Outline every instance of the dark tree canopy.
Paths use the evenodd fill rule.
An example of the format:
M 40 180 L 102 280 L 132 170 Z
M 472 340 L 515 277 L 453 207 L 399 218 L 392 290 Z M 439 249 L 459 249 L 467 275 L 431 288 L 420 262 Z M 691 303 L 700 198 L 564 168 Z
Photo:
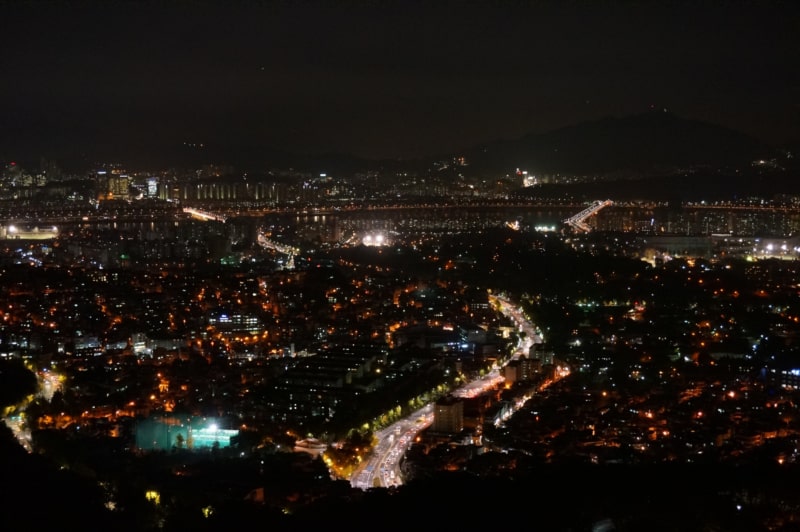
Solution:
M 20 360 L 13 359 L 0 361 L 0 407 L 6 407 L 17 404 L 27 396 L 36 392 L 38 385 L 36 376 L 33 372 L 26 368 Z

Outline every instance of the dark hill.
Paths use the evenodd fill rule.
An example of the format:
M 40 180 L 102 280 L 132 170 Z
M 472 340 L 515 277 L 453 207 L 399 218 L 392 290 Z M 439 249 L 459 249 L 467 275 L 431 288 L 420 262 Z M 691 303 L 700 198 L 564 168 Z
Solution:
M 740 168 L 757 159 L 780 159 L 783 155 L 764 143 L 726 127 L 683 118 L 664 110 L 652 111 L 625 117 L 609 117 L 573 125 L 542 133 L 532 133 L 517 139 L 493 141 L 452 154 L 444 154 L 424 160 L 370 160 L 339 153 L 317 154 L 292 153 L 260 145 L 230 144 L 207 144 L 203 145 L 165 144 L 156 139 L 126 139 L 115 136 L 89 142 L 78 135 L 60 144 L 27 153 L 15 153 L 13 157 L 27 168 L 35 168 L 41 156 L 57 161 L 63 169 L 91 168 L 99 161 L 119 161 L 134 169 L 175 168 L 197 168 L 206 164 L 229 165 L 243 172 L 261 172 L 271 169 L 294 169 L 303 172 L 345 175 L 366 171 L 399 172 L 423 172 L 429 170 L 434 160 L 449 160 L 454 156 L 464 156 L 470 165 L 463 167 L 452 167 L 456 173 L 481 177 L 509 174 L 518 168 L 537 174 L 585 175 L 629 178 L 673 175 L 691 168 Z
M 690 167 L 736 167 L 749 164 L 752 160 L 778 157 L 776 150 L 757 140 L 728 128 L 699 121 L 684 119 L 664 109 L 621 118 L 610 117 L 574 125 L 544 133 L 530 134 L 516 140 L 500 141 L 479 146 L 465 153 L 473 172 L 508 172 L 518 168 L 534 173 L 592 175 L 664 175 Z

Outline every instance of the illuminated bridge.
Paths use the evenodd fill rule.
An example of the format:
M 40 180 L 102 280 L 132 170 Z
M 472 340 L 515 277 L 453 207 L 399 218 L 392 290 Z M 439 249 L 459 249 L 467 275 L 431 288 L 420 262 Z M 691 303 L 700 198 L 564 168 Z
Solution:
M 288 256 L 288 260 L 286 266 L 287 269 L 294 269 L 294 256 L 300 253 L 300 249 L 276 242 L 269 239 L 260 231 L 257 238 L 258 243 L 261 247 L 282 253 Z
M 588 207 L 577 214 L 564 220 L 565 223 L 581 231 L 587 232 L 591 231 L 591 227 L 584 221 L 592 216 L 605 207 L 613 204 L 612 200 L 596 200 Z
M 187 207 L 183 208 L 183 212 L 190 215 L 195 218 L 206 221 L 211 220 L 225 222 L 228 218 L 224 215 L 198 209 Z

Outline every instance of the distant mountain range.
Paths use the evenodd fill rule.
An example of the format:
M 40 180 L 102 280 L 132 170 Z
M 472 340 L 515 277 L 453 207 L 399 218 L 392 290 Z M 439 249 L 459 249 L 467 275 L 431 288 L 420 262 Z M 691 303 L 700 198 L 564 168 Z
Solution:
M 136 146 L 134 154 L 119 153 L 106 145 L 101 153 L 77 157 L 74 149 L 67 152 L 72 161 L 64 155 L 52 154 L 56 161 L 63 160 L 64 168 L 90 164 L 93 160 L 118 161 L 133 167 L 153 169 L 174 167 L 183 168 L 196 168 L 205 164 L 231 165 L 238 170 L 261 173 L 271 169 L 294 169 L 308 173 L 326 172 L 332 175 L 348 175 L 355 172 L 372 170 L 435 171 L 437 161 L 451 161 L 462 156 L 468 165 L 456 167 L 461 175 L 496 176 L 513 173 L 517 168 L 536 174 L 584 175 L 623 178 L 665 176 L 684 169 L 742 167 L 757 159 L 780 159 L 786 156 L 775 148 L 739 132 L 717 125 L 682 118 L 665 110 L 651 110 L 644 113 L 619 118 L 611 117 L 581 123 L 542 133 L 532 133 L 516 139 L 493 141 L 459 151 L 419 160 L 369 160 L 342 154 L 306 155 L 271 149 L 263 146 L 223 145 Z M 102 144 L 93 144 L 100 150 Z
M 574 125 L 543 133 L 530 134 L 518 139 L 488 143 L 466 151 L 462 154 L 468 161 L 472 172 L 496 172 L 503 168 L 510 170 L 518 168 L 537 174 L 618 175 L 624 176 L 667 175 L 678 169 L 705 167 L 721 168 L 748 165 L 754 160 L 780 157 L 778 150 L 746 135 L 721 126 L 682 118 L 666 110 L 652 110 L 644 113 L 620 118 L 609 117 Z
M 460 151 L 422 160 L 392 160 L 372 161 L 332 154 L 324 157 L 312 157 L 303 162 L 297 162 L 298 167 L 326 168 L 329 173 L 384 169 L 400 169 L 420 172 L 433 168 L 436 161 L 453 161 L 462 157 L 467 165 L 457 167 L 458 174 L 478 176 L 499 176 L 513 173 L 518 169 L 534 174 L 551 174 L 596 176 L 607 179 L 653 178 L 700 170 L 743 169 L 756 160 L 783 161 L 787 156 L 777 148 L 729 128 L 700 121 L 685 119 L 665 110 L 652 110 L 644 113 L 619 118 L 611 117 L 581 123 L 542 133 L 531 133 L 520 138 L 489 142 Z
M 432 168 L 435 161 L 450 161 L 463 157 L 468 166 L 458 167 L 458 172 L 463 174 L 496 176 L 512 173 L 518 168 L 534 174 L 547 174 L 637 177 L 670 175 L 678 170 L 705 168 L 740 168 L 760 159 L 771 160 L 785 157 L 779 150 L 747 135 L 722 126 L 682 118 L 666 110 L 652 110 L 644 113 L 619 118 L 609 117 L 580 123 L 543 133 L 534 133 L 515 139 L 493 141 L 459 151 L 421 160 L 367 160 L 339 154 L 303 157 L 273 153 L 272 163 L 288 162 L 298 169 L 304 167 L 314 170 L 326 170 L 330 173 L 345 173 L 362 170 L 397 169 L 421 171 Z M 249 154 L 239 149 L 239 159 L 258 163 L 255 151 Z

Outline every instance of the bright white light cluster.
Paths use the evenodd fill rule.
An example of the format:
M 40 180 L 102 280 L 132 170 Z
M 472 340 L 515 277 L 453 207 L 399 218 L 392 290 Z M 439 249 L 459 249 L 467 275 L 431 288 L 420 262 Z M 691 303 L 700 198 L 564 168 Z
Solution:
M 368 234 L 364 236 L 362 241 L 365 246 L 381 246 L 386 245 L 386 240 L 383 234 L 377 233 L 379 234 Z

